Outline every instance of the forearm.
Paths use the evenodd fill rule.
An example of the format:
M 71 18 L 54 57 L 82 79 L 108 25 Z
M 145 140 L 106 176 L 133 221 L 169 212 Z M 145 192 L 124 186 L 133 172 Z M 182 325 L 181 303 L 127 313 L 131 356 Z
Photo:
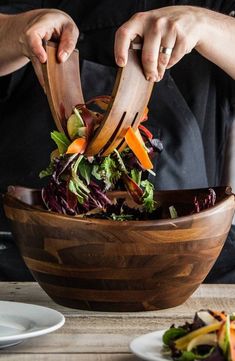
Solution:
M 198 43 L 195 48 L 200 54 L 223 69 L 227 73 L 235 80 L 235 56 L 234 58 L 235 50 L 235 19 L 232 17 L 218 13 L 208 10 L 204 10 L 201 17 L 202 25 L 201 37 Z
M 21 34 L 22 34 L 28 21 L 32 17 L 31 11 L 16 15 L 12 15 L 0 14 L 0 76 L 8 74 L 20 68 L 26 64 L 30 60 L 24 55 L 23 55 L 19 39 Z

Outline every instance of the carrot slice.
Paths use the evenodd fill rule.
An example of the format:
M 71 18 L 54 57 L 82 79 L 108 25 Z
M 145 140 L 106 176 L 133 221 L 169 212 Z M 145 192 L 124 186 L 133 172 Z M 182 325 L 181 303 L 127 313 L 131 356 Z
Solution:
M 220 311 L 212 310 L 209 311 L 209 312 L 213 317 L 219 321 L 220 319 L 226 321 L 227 317 L 226 314 Z
M 230 359 L 233 361 L 235 361 L 235 329 L 231 328 L 233 329 L 230 329 Z
M 235 330 L 235 320 L 234 320 L 230 322 L 230 328 Z
M 84 153 L 85 149 L 86 149 L 87 141 L 85 138 L 77 138 L 71 143 L 67 149 L 66 154 L 77 153 L 81 154 Z
M 138 130 L 135 133 L 134 131 L 130 126 L 125 136 L 126 143 L 133 152 L 141 164 L 144 169 L 152 169 L 153 165 L 149 157 L 147 150 L 146 150 L 141 136 Z

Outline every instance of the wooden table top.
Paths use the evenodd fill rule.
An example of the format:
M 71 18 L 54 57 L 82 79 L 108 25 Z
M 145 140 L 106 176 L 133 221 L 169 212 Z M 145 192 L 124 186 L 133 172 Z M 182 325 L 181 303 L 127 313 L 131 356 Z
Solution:
M 71 309 L 55 304 L 36 283 L 16 283 L 0 282 L 0 300 L 30 303 L 50 307 L 63 313 L 66 319 L 64 326 L 55 332 L 42 336 L 33 338 L 15 346 L 0 350 L 0 360 L 35 361 L 66 361 L 138 361 L 137 357 L 131 354 L 128 346 L 130 341 L 137 336 L 149 332 L 169 327 L 173 323 L 178 325 L 187 320 L 189 321 L 197 310 L 204 308 L 210 308 L 220 310 L 224 310 L 230 313 L 235 311 L 235 285 L 201 285 L 197 291 L 182 305 L 171 309 L 156 311 L 133 313 L 109 313 L 84 311 Z

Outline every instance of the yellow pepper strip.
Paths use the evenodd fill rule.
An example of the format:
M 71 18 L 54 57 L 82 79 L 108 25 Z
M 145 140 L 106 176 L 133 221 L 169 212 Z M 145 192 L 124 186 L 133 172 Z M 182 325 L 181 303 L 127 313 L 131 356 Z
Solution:
M 194 338 L 200 335 L 202 335 L 218 330 L 220 327 L 222 322 L 218 322 L 202 327 L 194 331 L 193 331 L 186 335 L 180 338 L 175 341 L 175 345 L 177 349 L 182 350 L 186 348 L 188 343 Z

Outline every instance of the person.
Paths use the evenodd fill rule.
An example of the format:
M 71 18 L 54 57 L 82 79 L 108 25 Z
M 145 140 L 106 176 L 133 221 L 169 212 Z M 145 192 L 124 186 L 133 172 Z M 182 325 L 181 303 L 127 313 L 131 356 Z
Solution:
M 234 60 L 235 46 L 234 36 L 235 32 L 235 1 L 209 0 L 205 1 L 165 0 L 133 0 L 117 2 L 108 0 L 80 0 L 12 1 L 2 0 L 0 6 L 0 137 L 0 167 L 1 171 L 0 190 L 3 194 L 10 183 L 33 187 L 42 187 L 43 181 L 38 178 L 39 172 L 46 167 L 53 145 L 49 138 L 50 131 L 55 127 L 43 89 L 43 79 L 40 72 L 40 63 L 46 62 L 46 55 L 42 45 L 42 39 L 59 39 L 58 60 L 62 62 L 66 60 L 77 45 L 80 52 L 81 78 L 86 99 L 99 94 L 110 94 L 115 77 L 117 66 L 125 66 L 127 59 L 130 42 L 138 35 L 143 38 L 142 58 L 143 70 L 147 79 L 156 82 L 149 106 L 148 128 L 163 140 L 164 150 L 159 158 L 155 158 L 156 177 L 151 179 L 157 189 L 197 188 L 220 185 L 223 181 L 223 174 L 227 140 L 232 128 L 235 109 L 235 64 Z M 11 241 L 8 227 L 2 211 L 0 231 L 1 238 L 0 255 L 0 279 L 27 280 L 30 276 L 22 265 Z M 206 281 L 235 283 L 235 268 L 233 258 L 235 251 L 235 230 L 233 225 L 222 253 Z

